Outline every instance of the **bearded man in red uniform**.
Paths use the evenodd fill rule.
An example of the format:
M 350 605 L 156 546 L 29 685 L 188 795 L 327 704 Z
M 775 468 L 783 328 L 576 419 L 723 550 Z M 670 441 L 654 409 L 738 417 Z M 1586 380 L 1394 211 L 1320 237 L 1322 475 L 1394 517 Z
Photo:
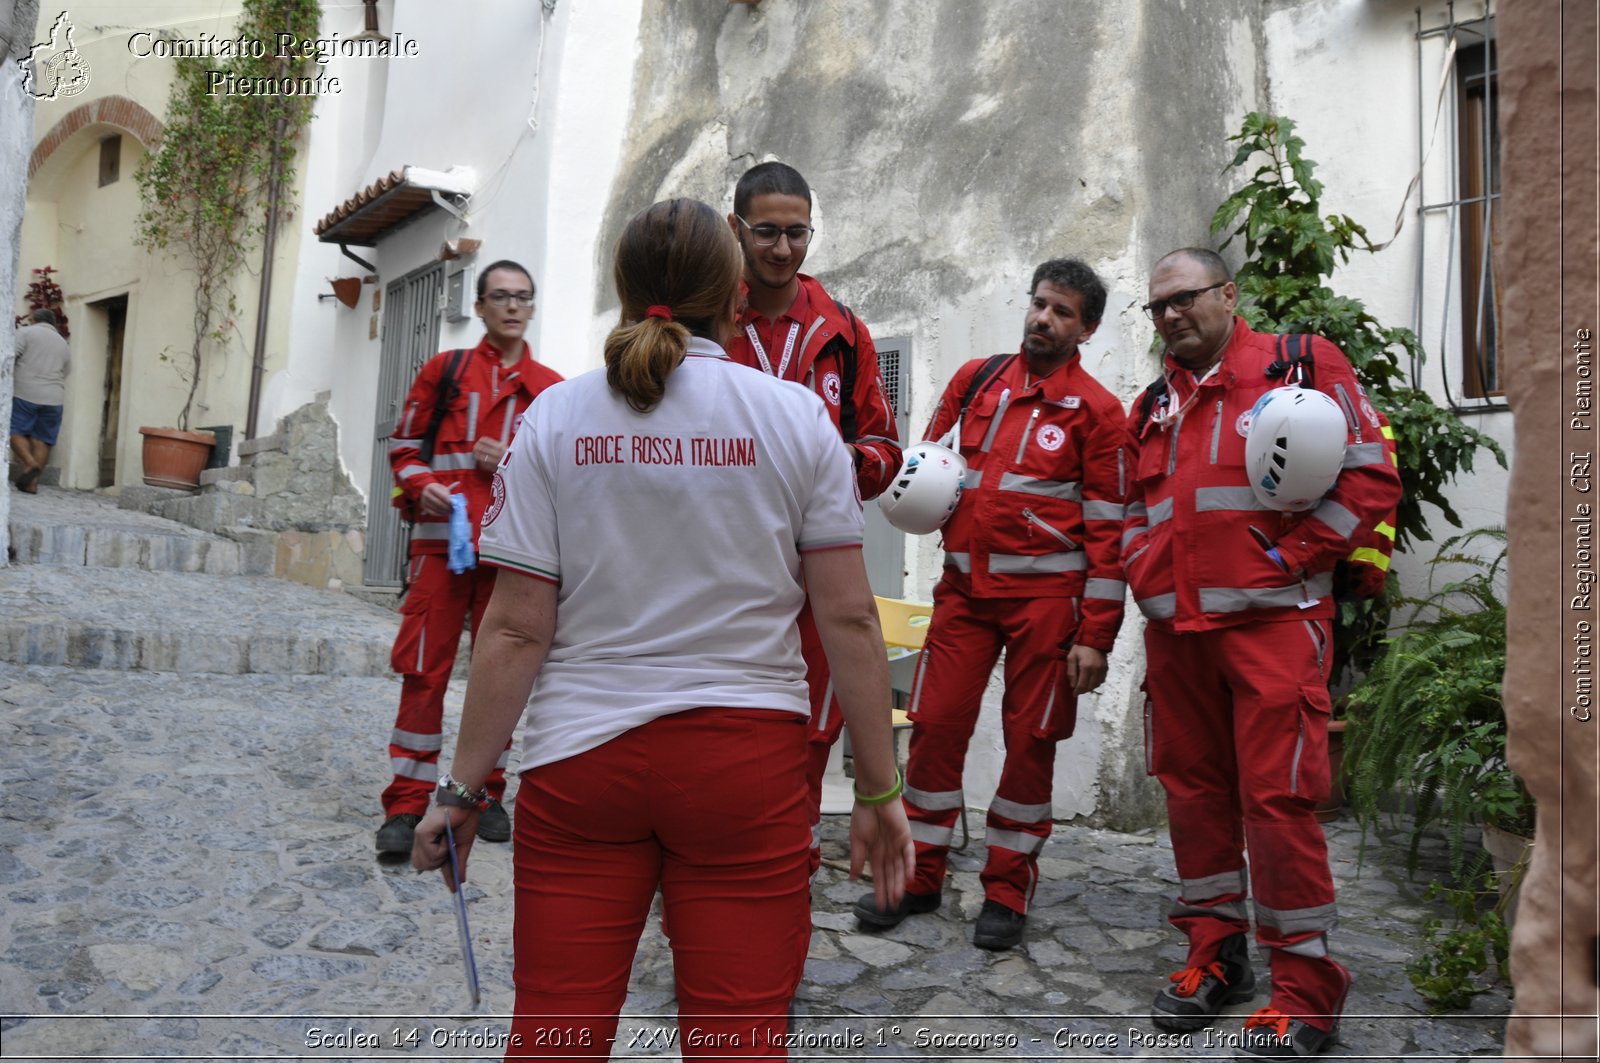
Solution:
M 1077 697 L 1099 687 L 1122 619 L 1125 588 L 1117 558 L 1127 478 L 1124 407 L 1082 367 L 1078 345 L 1093 335 L 1103 315 L 1107 290 L 1091 268 L 1076 259 L 1054 259 L 1035 269 L 1021 352 L 971 360 L 957 372 L 942 396 L 925 438 L 938 440 L 954 427 L 952 446 L 968 461 L 960 502 L 944 528 L 945 569 L 934 591 L 934 611 L 915 680 L 909 713 L 913 726 L 903 794 L 916 846 L 916 873 L 900 905 L 884 911 L 869 894 L 856 903 L 855 914 L 864 925 L 884 927 L 938 907 L 955 823 L 964 804 L 962 770 L 986 685 L 1002 649 L 1006 658 L 1001 716 L 1005 751 L 1002 773 L 986 821 L 987 860 L 981 876 L 986 898 L 974 930 L 974 944 L 994 951 L 1011 948 L 1023 939 L 1026 911 L 1038 878 L 1038 855 L 1053 825 L 1052 782 L 1056 745 L 1074 732 Z
M 526 268 L 504 259 L 488 266 L 478 277 L 475 311 L 485 324 L 486 336 L 473 349 L 441 352 L 424 364 L 411 387 L 390 442 L 389 456 L 396 483 L 396 503 L 413 525 L 410 541 L 408 587 L 390 663 L 402 677 L 400 705 L 388 748 L 394 778 L 382 795 L 385 821 L 375 837 L 379 858 L 409 859 L 416 825 L 426 812 L 437 782 L 444 699 L 465 622 L 475 637 L 495 581 L 495 569 L 484 565 L 453 574 L 447 564 L 453 496 L 463 498 L 475 554 L 481 518 L 491 502 L 492 476 L 516 429 L 521 416 L 536 395 L 562 377 L 534 360 L 523 335 L 534 313 L 535 285 Z M 506 758 L 503 754 L 487 783 L 493 802 L 479 819 L 477 836 L 487 841 L 506 842 L 510 836 L 509 819 L 501 804 Z
M 800 273 L 813 236 L 811 188 L 799 172 L 783 163 L 767 162 L 749 169 L 736 184 L 733 213 L 727 218 L 744 254 L 744 305 L 727 352 L 734 361 L 806 386 L 822 399 L 853 460 L 859 497 L 867 501 L 883 493 L 900 467 L 901 453 L 894 416 L 884 389 L 875 346 L 867 326 L 811 276 Z M 807 774 L 813 832 L 812 871 L 820 864 L 819 833 L 822 780 L 831 747 L 841 733 L 843 719 L 815 624 L 808 606 L 797 619 L 811 703 Z
M 1313 808 L 1328 793 L 1327 733 L 1334 566 L 1400 499 L 1401 485 L 1385 448 L 1381 422 L 1339 349 L 1320 337 L 1298 337 L 1310 347 L 1310 378 L 1301 380 L 1335 400 L 1349 429 L 1338 478 L 1313 509 L 1297 513 L 1270 509 L 1253 493 L 1245 456 L 1252 412 L 1260 396 L 1283 384 L 1285 337 L 1256 333 L 1233 312 L 1238 292 L 1222 259 L 1207 249 L 1181 249 L 1159 260 L 1150 276 L 1146 310 L 1166 345 L 1163 377 L 1136 403 L 1130 422 L 1135 471 L 1122 541 L 1128 588 L 1147 621 L 1147 765 L 1165 789 L 1180 895 L 1168 918 L 1188 936 L 1188 962 L 1153 999 L 1152 1021 L 1164 1030 L 1189 1031 L 1208 1026 L 1224 1006 L 1250 1000 L 1256 989 L 1248 948 L 1247 894 L 1253 896 L 1257 941 L 1270 955 L 1271 1001 L 1244 1024 L 1239 1059 L 1291 1059 L 1323 1054 L 1332 1047 L 1351 976 L 1329 953 L 1327 936 L 1338 920 L 1325 840 Z

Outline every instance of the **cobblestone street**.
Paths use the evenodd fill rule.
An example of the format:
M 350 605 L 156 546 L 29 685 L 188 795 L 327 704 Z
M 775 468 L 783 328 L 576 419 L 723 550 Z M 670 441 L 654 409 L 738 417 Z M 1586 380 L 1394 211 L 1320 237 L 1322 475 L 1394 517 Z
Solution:
M 0 1009 L 5 1059 L 497 1058 L 512 1007 L 510 846 L 478 845 L 467 894 L 485 999 L 478 1013 L 468 1012 L 450 897 L 438 877 L 375 861 L 372 844 L 388 765 L 383 750 L 399 687 L 386 668 L 394 614 L 351 597 L 228 569 L 226 541 L 117 508 L 108 499 L 47 489 L 13 499 L 12 532 L 20 563 L 0 571 L 0 801 Z M 1149 999 L 1185 956 L 1163 916 L 1177 885 L 1165 832 L 1123 834 L 1059 823 L 1041 861 L 1042 876 L 1022 948 L 995 954 L 971 946 L 971 925 L 981 904 L 982 815 L 973 814 L 973 843 L 955 858 L 943 908 L 882 933 L 860 932 L 849 910 L 864 886 L 845 880 L 844 816 L 827 820 L 823 870 L 814 889 L 814 935 L 796 1010 L 794 1058 L 1173 1059 L 1232 1058 L 1227 1039 L 1266 997 L 1266 987 L 1185 1046 L 1159 1039 L 1148 1019 Z M 1342 918 L 1331 946 L 1356 975 L 1336 1058 L 1453 1060 L 1498 1055 L 1509 1001 L 1505 988 L 1476 998 L 1469 1014 L 1430 1018 L 1404 972 L 1425 921 L 1444 913 L 1405 872 L 1398 850 L 1371 844 L 1358 868 L 1359 834 L 1349 817 L 1327 824 Z M 642 941 L 616 1058 L 675 1058 L 671 961 L 654 918 Z M 458 680 L 448 709 L 447 749 L 461 702 Z

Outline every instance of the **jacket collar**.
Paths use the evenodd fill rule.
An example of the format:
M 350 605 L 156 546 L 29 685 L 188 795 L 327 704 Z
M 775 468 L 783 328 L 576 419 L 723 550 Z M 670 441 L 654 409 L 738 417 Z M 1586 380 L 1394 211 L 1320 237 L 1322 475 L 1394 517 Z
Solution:
M 1077 375 L 1081 360 L 1081 351 L 1077 351 L 1065 362 L 1042 378 L 1033 377 L 1027 362 L 1026 350 L 1019 348 L 1019 354 L 1007 371 L 1008 380 L 1016 390 L 1013 395 L 1018 396 L 1036 391 L 1040 400 L 1058 404 L 1067 397 L 1081 394 L 1078 388 Z M 1028 388 L 1022 389 L 1023 380 L 1030 380 Z
M 1239 380 L 1237 371 L 1241 353 L 1256 334 L 1248 325 L 1243 317 L 1236 314 L 1232 333 L 1220 359 L 1218 369 L 1205 380 L 1205 386 L 1221 384 L 1231 387 Z M 1181 381 L 1185 390 L 1190 386 L 1190 371 L 1175 360 L 1169 352 L 1163 355 L 1163 366 L 1168 379 Z

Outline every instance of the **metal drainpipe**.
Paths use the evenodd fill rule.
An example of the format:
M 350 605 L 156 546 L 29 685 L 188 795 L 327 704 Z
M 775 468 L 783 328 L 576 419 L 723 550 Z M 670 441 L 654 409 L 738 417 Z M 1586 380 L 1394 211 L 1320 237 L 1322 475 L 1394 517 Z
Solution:
M 269 195 L 258 301 L 258 306 L 245 434 L 246 439 L 256 439 L 258 423 L 258 410 L 264 366 L 276 233 L 279 217 L 279 175 L 281 163 L 281 147 L 286 129 L 286 120 L 280 116 L 276 127 L 271 165 L 269 172 Z

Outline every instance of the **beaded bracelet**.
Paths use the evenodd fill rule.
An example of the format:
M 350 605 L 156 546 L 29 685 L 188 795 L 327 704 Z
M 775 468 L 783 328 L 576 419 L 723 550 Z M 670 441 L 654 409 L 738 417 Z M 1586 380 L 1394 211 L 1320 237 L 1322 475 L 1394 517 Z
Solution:
M 443 806 L 459 807 L 480 811 L 488 807 L 490 800 L 486 785 L 473 792 L 463 784 L 453 779 L 451 775 L 447 773 L 440 778 L 435 798 L 436 803 Z
M 890 789 L 881 794 L 875 795 L 865 795 L 860 791 L 858 786 L 853 785 L 852 789 L 856 803 L 867 806 L 875 806 L 885 804 L 901 795 L 903 788 L 903 777 L 897 767 L 895 781 Z

